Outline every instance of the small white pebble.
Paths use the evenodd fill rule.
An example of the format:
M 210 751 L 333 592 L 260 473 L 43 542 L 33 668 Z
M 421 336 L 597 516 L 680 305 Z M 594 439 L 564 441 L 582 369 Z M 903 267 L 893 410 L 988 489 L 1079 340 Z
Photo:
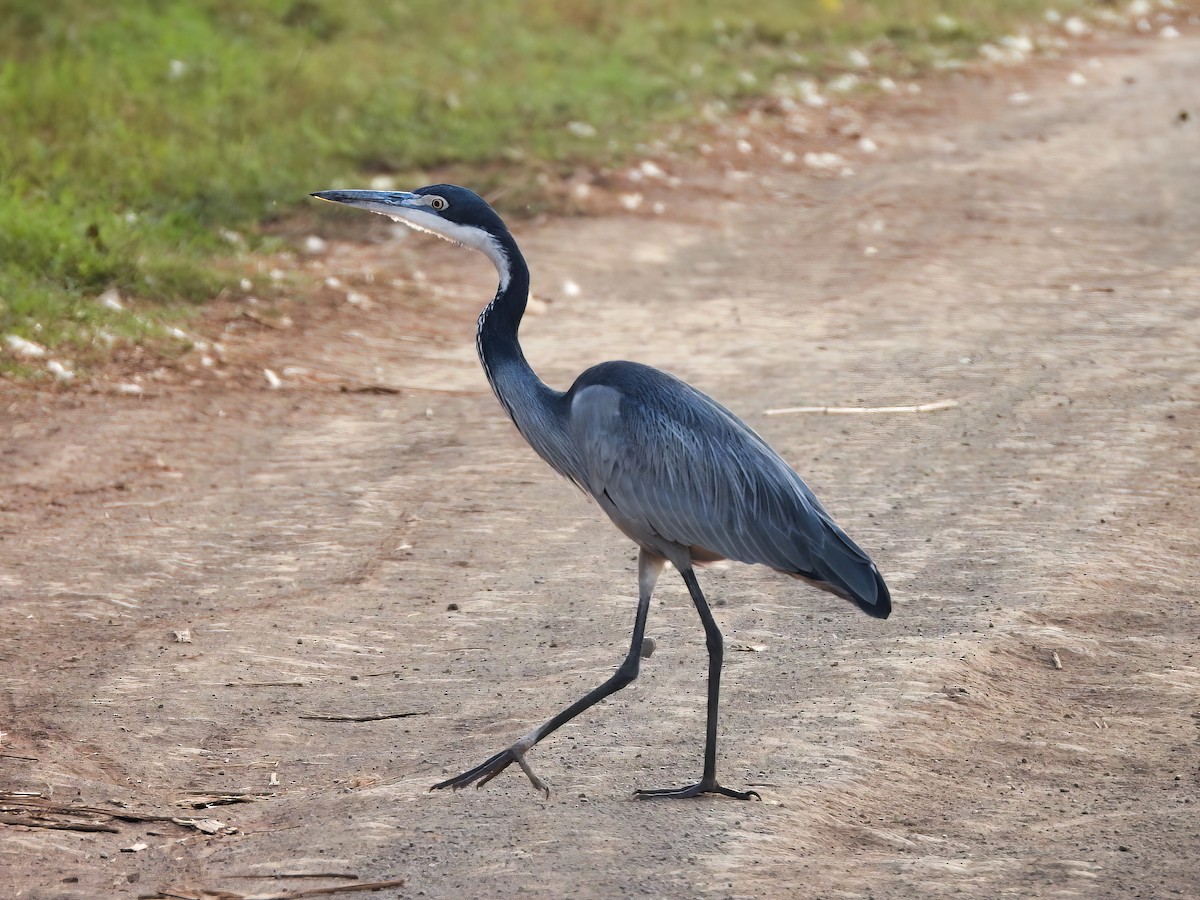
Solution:
M 1022 90 L 1012 92 L 1008 97 L 1009 102 L 1013 105 L 1020 106 L 1028 104 L 1032 97 L 1026 92 Z
M 1024 34 L 1004 36 L 1001 40 L 1002 45 L 1017 53 L 1026 56 L 1033 52 L 1034 48 L 1033 42 L 1029 36 Z
M 801 100 L 808 106 L 816 108 L 825 106 L 827 102 L 826 98 L 821 94 L 815 82 L 811 80 L 803 80 L 798 83 L 797 87 Z
M 580 296 L 582 292 L 582 290 L 576 282 L 570 279 L 565 279 L 562 284 L 562 290 L 565 296 L 572 298 Z
M 735 146 L 738 152 L 744 155 L 749 154 L 753 152 L 753 146 L 747 141 L 743 139 L 738 139 Z
M 1046 21 L 1052 24 L 1058 24 L 1061 20 L 1061 15 L 1056 9 L 1047 9 L 1044 14 L 1044 17 Z
M 862 50 L 855 48 L 847 52 L 847 59 L 848 63 L 855 68 L 861 69 L 865 69 L 869 68 L 871 64 L 870 59 Z
M 143 389 L 140 385 L 132 383 L 120 383 L 115 386 L 118 393 L 130 395 L 140 395 L 144 393 Z
M 798 158 L 795 152 L 788 150 L 782 153 L 780 157 L 781 162 L 788 165 L 791 165 L 795 164 Z
M 248 278 L 242 278 L 239 283 L 239 286 L 242 291 L 247 292 L 251 290 L 253 286 L 252 281 Z
M 70 381 L 74 376 L 74 372 L 70 370 L 67 366 L 57 360 L 52 360 L 47 361 L 47 369 L 54 375 L 57 380 L 64 381 Z
M 366 294 L 355 291 L 349 291 L 346 296 L 346 301 L 351 305 L 361 308 L 365 310 L 369 310 L 373 308 L 374 304 Z
M 805 153 L 803 158 L 805 164 L 811 168 L 825 170 L 843 167 L 845 164 L 845 160 L 841 155 L 831 152 L 810 152 Z
M 396 181 L 391 175 L 377 175 L 371 179 L 369 185 L 372 190 L 379 191 L 393 191 L 396 187 Z
M 853 73 L 845 73 L 831 80 L 827 85 L 829 91 L 835 93 L 847 93 L 857 88 L 860 82 L 859 76 Z
M 644 199 L 641 193 L 622 193 L 618 198 L 620 203 L 623 208 L 629 211 L 634 211 L 640 207 Z
M 1066 32 L 1073 37 L 1081 37 L 1090 33 L 1092 29 L 1083 19 L 1077 16 L 1071 16 L 1063 23 L 1063 27 Z
M 1174 39 L 1180 37 L 1180 33 L 1173 25 L 1166 25 L 1159 32 L 1161 38 L 1166 39 Z
M 592 138 L 597 136 L 597 129 L 589 123 L 581 121 L 571 121 L 566 126 L 568 131 L 574 136 L 584 138 Z
M 177 80 L 187 73 L 187 64 L 183 61 L 176 59 L 169 60 L 168 73 L 168 77 L 173 80 Z
M 273 268 L 268 273 L 270 280 L 274 282 L 281 282 L 285 277 L 285 272 L 282 270 L 277 268 Z
M 41 345 L 17 335 L 6 335 L 4 339 L 6 345 L 13 354 L 22 358 L 39 358 L 46 355 L 46 348 Z
M 657 215 L 663 215 L 666 211 L 666 204 L 661 201 L 655 201 L 652 206 L 652 212 Z
M 861 152 L 871 154 L 877 152 L 878 146 L 874 140 L 866 136 L 862 136 L 858 142 L 858 146 Z
M 873 246 L 868 246 L 864 248 L 864 255 L 869 256 L 875 256 L 878 252 L 877 248 Z
M 98 299 L 101 305 L 110 310 L 115 311 L 123 311 L 124 307 L 121 301 L 121 294 L 114 288 L 110 288 L 102 293 Z
M 878 87 L 886 93 L 894 93 L 899 89 L 896 83 L 891 77 L 883 76 L 878 81 Z
M 263 373 L 269 388 L 273 390 L 279 390 L 283 385 L 283 383 L 279 376 L 270 368 L 264 368 Z
M 639 170 L 641 174 L 648 178 L 660 179 L 665 177 L 666 173 L 662 168 L 652 161 L 647 160 L 642 162 L 639 166 Z
M 1077 71 L 1073 71 L 1068 75 L 1067 80 L 1069 84 L 1078 87 L 1084 86 L 1088 83 L 1086 77 L 1081 73 Z
M 317 235 L 311 235 L 305 238 L 304 245 L 305 253 L 316 254 L 324 253 L 327 248 L 327 242 Z

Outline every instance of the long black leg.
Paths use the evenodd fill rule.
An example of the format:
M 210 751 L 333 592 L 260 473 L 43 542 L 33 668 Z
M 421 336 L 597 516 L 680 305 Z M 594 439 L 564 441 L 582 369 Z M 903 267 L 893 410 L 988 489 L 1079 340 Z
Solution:
M 704 769 L 702 779 L 699 783 L 682 788 L 647 790 L 639 790 L 635 792 L 638 797 L 655 799 L 688 798 L 707 793 L 714 793 L 745 800 L 762 798 L 754 791 L 738 791 L 721 786 L 716 780 L 717 731 L 720 680 L 723 661 L 723 637 L 711 613 L 692 568 L 688 567 L 681 572 L 704 626 L 709 657 L 706 735 Z
M 630 648 L 626 657 L 613 676 L 540 726 L 519 739 L 514 744 L 475 767 L 455 777 L 434 785 L 431 790 L 450 788 L 456 790 L 474 783 L 480 788 L 514 762 L 520 766 L 536 789 L 543 791 L 548 798 L 550 791 L 548 785 L 533 772 L 524 758 L 524 754 L 544 738 L 581 713 L 610 695 L 631 683 L 638 675 L 645 629 L 651 597 L 665 561 L 643 550 L 639 554 L 639 599 Z

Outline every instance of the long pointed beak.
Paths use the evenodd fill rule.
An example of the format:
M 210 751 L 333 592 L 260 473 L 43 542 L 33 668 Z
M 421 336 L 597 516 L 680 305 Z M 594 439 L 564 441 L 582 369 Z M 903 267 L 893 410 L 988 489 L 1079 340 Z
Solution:
M 388 208 L 405 208 L 419 196 L 413 193 L 363 190 L 330 190 L 312 193 L 313 197 L 324 200 L 368 209 L 378 212 L 383 212 Z

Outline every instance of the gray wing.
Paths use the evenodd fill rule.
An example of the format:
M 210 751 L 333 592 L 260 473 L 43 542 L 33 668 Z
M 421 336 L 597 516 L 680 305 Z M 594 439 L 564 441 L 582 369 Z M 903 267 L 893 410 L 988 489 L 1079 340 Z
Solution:
M 671 548 L 687 548 L 694 560 L 725 558 L 761 565 L 813 580 L 856 602 L 873 615 L 885 615 L 884 604 L 890 609 L 885 586 L 867 555 L 840 529 L 797 474 L 751 429 L 714 401 L 684 383 L 666 376 L 663 383 L 628 391 L 607 385 L 591 385 L 577 392 L 571 402 L 569 428 L 582 470 L 579 480 L 630 538 L 672 559 Z

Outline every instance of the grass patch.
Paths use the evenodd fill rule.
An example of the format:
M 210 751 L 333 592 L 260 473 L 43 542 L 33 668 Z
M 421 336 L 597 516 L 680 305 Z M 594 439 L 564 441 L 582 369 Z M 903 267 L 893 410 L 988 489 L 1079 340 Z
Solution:
M 263 249 L 268 224 L 299 209 L 308 190 L 363 183 L 373 175 L 394 174 L 402 184 L 447 171 L 486 191 L 501 182 L 530 186 L 505 197 L 509 209 L 537 201 L 534 176 L 618 159 L 663 122 L 687 119 L 706 101 L 765 93 L 776 78 L 844 69 L 846 48 L 862 48 L 892 74 L 913 74 L 938 57 L 968 55 L 982 42 L 1041 15 L 1041 0 L 759 0 L 755 4 L 675 0 L 405 0 L 256 0 L 130 0 L 116 5 L 77 0 L 10 0 L 0 38 L 0 220 L 0 332 L 54 345 L 90 346 L 99 332 L 142 341 L 154 333 L 160 310 L 202 302 L 241 278 L 229 232 L 238 232 L 247 251 Z M 110 287 L 142 303 L 141 319 L 96 305 L 93 298 Z

